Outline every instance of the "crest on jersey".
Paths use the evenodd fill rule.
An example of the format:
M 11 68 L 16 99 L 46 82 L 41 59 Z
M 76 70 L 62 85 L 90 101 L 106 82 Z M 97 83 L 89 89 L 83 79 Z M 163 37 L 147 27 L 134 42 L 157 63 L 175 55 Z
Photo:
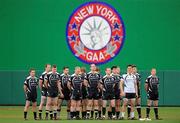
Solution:
M 90 2 L 83 4 L 76 9 L 72 14 L 69 19 L 66 30 L 66 36 L 68 45 L 72 52 L 77 58 L 85 63 L 91 64 L 92 63 L 98 64 L 102 64 L 107 62 L 116 56 L 119 52 L 123 45 L 125 37 L 125 28 L 123 22 L 123 21 L 118 12 L 111 6 L 103 2 Z

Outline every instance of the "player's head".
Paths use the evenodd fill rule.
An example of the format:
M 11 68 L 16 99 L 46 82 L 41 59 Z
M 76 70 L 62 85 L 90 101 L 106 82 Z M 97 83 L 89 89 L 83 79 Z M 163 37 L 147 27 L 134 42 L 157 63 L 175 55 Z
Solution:
M 153 68 L 151 70 L 151 75 L 154 76 L 156 75 L 156 70 L 157 69 Z
M 76 66 L 75 69 L 75 74 L 80 74 L 81 70 L 79 66 Z
M 91 64 L 90 67 L 91 71 L 96 71 L 96 65 L 95 64 Z
M 52 65 L 52 73 L 58 72 L 57 71 L 57 66 L 56 65 Z
M 117 66 L 113 66 L 112 65 L 111 70 L 113 74 L 117 74 Z
M 65 74 L 69 74 L 69 67 L 65 66 L 63 68 L 63 73 Z
M 116 71 L 117 69 L 117 74 L 120 74 L 120 67 L 117 67 Z
M 81 69 L 80 67 L 81 73 L 86 73 L 86 68 L 85 67 L 81 67 Z
M 105 70 L 106 74 L 106 75 L 110 75 L 111 73 L 111 68 L 106 68 L 106 72 Z
M 98 67 L 96 67 L 96 72 L 99 73 L 100 73 L 100 68 Z
M 46 64 L 45 67 L 45 71 L 48 72 L 51 70 L 51 65 L 50 64 Z
M 134 74 L 137 73 L 137 69 L 136 65 L 132 65 L 133 72 Z
M 32 67 L 29 71 L 30 76 L 33 77 L 35 76 L 35 69 L 33 68 Z
M 127 68 L 127 73 L 131 74 L 132 72 L 132 65 L 128 65 Z

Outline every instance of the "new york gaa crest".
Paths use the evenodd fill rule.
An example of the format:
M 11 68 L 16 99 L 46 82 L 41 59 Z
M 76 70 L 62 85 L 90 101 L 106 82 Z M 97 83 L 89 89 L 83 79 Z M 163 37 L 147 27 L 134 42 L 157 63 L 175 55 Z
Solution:
M 125 30 L 122 18 L 120 16 L 114 8 L 107 4 L 103 2 L 89 2 L 84 4 L 83 4 L 76 9 L 71 15 L 67 24 L 66 33 L 67 42 L 69 47 L 74 55 L 80 60 L 84 62 L 89 64 L 93 63 L 98 64 L 102 64 L 107 62 L 116 56 L 122 48 L 125 36 Z

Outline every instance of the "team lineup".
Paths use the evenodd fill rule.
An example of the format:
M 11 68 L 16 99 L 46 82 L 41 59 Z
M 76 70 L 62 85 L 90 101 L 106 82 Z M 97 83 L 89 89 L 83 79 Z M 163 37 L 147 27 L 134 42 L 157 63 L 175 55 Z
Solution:
M 145 89 L 147 93 L 147 99 L 146 116 L 144 119 L 141 115 L 141 92 L 140 84 L 142 80 L 140 75 L 137 71 L 137 67 L 134 65 L 127 65 L 127 74 L 120 74 L 120 67 L 116 66 L 108 67 L 105 70 L 105 74 L 103 77 L 99 68 L 94 64 L 90 64 L 90 72 L 86 73 L 86 69 L 83 67 L 75 67 L 74 74 L 69 75 L 69 67 L 63 67 L 63 73 L 59 74 L 57 71 L 57 66 L 55 65 L 45 64 L 45 70 L 38 79 L 35 74 L 35 69 L 30 69 L 29 75 L 24 82 L 24 92 L 26 96 L 26 103 L 24 109 L 24 119 L 28 120 L 27 113 L 32 101 L 32 109 L 34 116 L 35 120 L 40 120 L 45 119 L 56 120 L 60 119 L 61 107 L 64 100 L 67 102 L 67 120 L 74 119 L 81 120 L 92 119 L 99 120 L 97 119 L 105 120 L 103 119 L 121 120 L 125 119 L 125 113 L 127 109 L 127 119 L 132 120 L 138 119 L 141 120 L 151 120 L 149 116 L 152 103 L 153 105 L 155 115 L 155 119 L 160 119 L 158 115 L 158 93 L 159 79 L 156 75 L 156 69 L 152 67 L 150 74 L 145 80 Z M 41 91 L 41 101 L 39 107 L 38 118 L 37 115 L 37 98 L 38 84 Z M 138 116 L 135 119 L 135 109 L 137 109 Z M 45 110 L 43 114 L 43 108 L 45 104 Z

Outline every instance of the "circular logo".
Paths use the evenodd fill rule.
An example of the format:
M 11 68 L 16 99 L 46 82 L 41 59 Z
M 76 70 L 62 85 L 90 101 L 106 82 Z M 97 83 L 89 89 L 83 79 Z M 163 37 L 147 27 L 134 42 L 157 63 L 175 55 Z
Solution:
M 67 24 L 66 32 L 66 36 L 68 45 L 72 52 L 77 58 L 85 63 L 92 64 L 90 63 L 98 64 L 102 64 L 107 62 L 116 56 L 119 52 L 123 45 L 123 44 L 125 37 L 125 30 L 122 18 L 120 16 L 114 8 L 107 4 L 103 2 L 90 2 L 83 4 L 74 11 L 72 15 L 71 15 Z

